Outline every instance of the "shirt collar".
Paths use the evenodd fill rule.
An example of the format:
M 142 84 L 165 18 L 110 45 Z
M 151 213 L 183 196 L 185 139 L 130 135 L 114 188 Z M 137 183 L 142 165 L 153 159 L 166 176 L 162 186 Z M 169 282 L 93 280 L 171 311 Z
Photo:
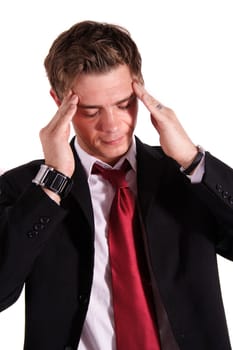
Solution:
M 130 147 L 126 154 L 119 159 L 119 160 L 113 167 L 106 163 L 93 156 L 92 156 L 82 149 L 79 144 L 76 135 L 74 144 L 75 150 L 77 153 L 79 157 L 87 175 L 88 180 L 91 174 L 93 164 L 97 162 L 98 163 L 103 166 L 106 167 L 114 169 L 119 169 L 123 163 L 126 158 L 129 162 L 133 170 L 136 172 L 136 145 L 135 138 L 133 137 L 131 146 Z

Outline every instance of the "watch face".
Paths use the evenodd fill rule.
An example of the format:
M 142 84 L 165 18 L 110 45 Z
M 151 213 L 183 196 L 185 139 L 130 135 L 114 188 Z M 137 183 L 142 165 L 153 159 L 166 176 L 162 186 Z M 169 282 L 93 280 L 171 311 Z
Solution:
M 67 195 L 70 189 L 70 187 L 69 185 L 71 181 L 69 178 L 59 172 L 55 170 L 50 170 L 47 175 L 45 181 L 45 187 L 49 188 L 49 189 L 58 194 L 63 198 L 66 194 Z
M 72 186 L 72 180 L 68 177 L 57 171 L 52 168 L 49 167 L 44 164 L 42 164 L 40 169 L 35 178 L 33 182 L 43 187 L 47 188 L 56 193 L 62 198 L 64 198 L 69 192 Z

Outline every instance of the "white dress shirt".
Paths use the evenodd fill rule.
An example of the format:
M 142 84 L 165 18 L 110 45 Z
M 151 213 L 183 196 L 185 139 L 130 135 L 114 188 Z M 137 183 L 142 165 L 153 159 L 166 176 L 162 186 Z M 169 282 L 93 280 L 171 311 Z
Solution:
M 116 343 L 114 327 L 114 320 L 112 300 L 111 275 L 109 263 L 109 253 L 107 237 L 108 225 L 108 218 L 112 201 L 114 196 L 114 190 L 111 184 L 100 175 L 96 174 L 92 174 L 92 166 L 96 162 L 105 167 L 116 169 L 120 168 L 126 158 L 131 165 L 132 169 L 126 174 L 126 179 L 130 187 L 136 197 L 136 145 L 134 140 L 126 155 L 121 158 L 114 167 L 112 167 L 85 152 L 79 145 L 76 138 L 75 143 L 75 148 L 80 158 L 82 164 L 86 172 L 91 195 L 92 204 L 94 213 L 95 237 L 94 275 L 89 305 L 80 340 L 78 350 L 116 350 Z M 196 171 L 189 177 L 191 182 L 200 182 L 204 172 L 203 160 L 200 166 L 198 166 Z
M 109 164 L 104 163 L 92 156 L 91 156 L 81 149 L 76 140 L 75 147 L 86 172 L 91 195 L 92 204 L 94 212 L 95 237 L 94 275 L 89 306 L 82 333 L 78 350 L 116 350 L 116 344 L 114 328 L 114 320 L 112 302 L 111 278 L 109 262 L 109 253 L 107 237 L 107 229 L 108 217 L 111 205 L 114 195 L 114 190 L 111 184 L 100 175 L 91 174 L 93 164 L 97 162 L 105 167 L 112 168 Z M 119 169 L 126 158 L 130 163 L 132 168 L 126 175 L 126 179 L 132 191 L 136 194 L 136 147 L 134 141 L 126 155 L 122 158 L 119 161 L 113 168 Z

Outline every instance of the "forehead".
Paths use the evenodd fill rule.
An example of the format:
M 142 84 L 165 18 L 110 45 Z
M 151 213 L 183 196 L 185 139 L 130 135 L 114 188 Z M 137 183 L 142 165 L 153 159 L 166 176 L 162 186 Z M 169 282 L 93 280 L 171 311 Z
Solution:
M 80 103 L 87 104 L 97 104 L 113 103 L 122 99 L 130 95 L 133 91 L 132 84 L 133 78 L 128 66 L 122 65 L 106 73 L 92 74 L 86 74 L 79 77 L 77 79 L 73 85 L 73 91 L 78 95 L 80 99 Z

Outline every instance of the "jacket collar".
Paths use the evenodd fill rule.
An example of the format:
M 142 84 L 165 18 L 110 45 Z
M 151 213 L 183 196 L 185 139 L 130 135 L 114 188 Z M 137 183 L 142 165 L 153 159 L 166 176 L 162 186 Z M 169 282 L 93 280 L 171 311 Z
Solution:
M 163 162 L 165 156 L 160 147 L 155 147 L 149 146 L 143 143 L 136 137 L 137 167 L 137 176 L 138 198 L 140 205 L 142 216 L 146 218 L 152 200 L 159 188 L 164 169 Z M 74 183 L 71 194 L 79 204 L 92 228 L 94 228 L 94 219 L 89 188 L 86 173 L 82 165 L 79 157 L 75 149 L 74 143 L 75 137 L 71 141 L 71 146 L 75 160 L 75 171 L 72 178 Z
M 155 197 L 160 187 L 162 178 L 164 173 L 164 165 L 166 157 L 161 148 L 157 146 L 149 146 L 143 143 L 136 137 L 137 153 L 137 178 L 138 196 L 138 200 L 141 212 L 143 217 L 146 218 L 149 209 L 153 198 Z
M 72 177 L 73 182 L 73 186 L 71 190 L 71 197 L 72 197 L 77 201 L 83 212 L 93 232 L 94 232 L 94 218 L 93 213 L 90 193 L 88 184 L 87 180 L 87 176 L 77 153 L 75 150 L 74 143 L 75 138 L 73 138 L 70 144 L 74 155 L 75 163 L 75 169 L 74 173 Z

